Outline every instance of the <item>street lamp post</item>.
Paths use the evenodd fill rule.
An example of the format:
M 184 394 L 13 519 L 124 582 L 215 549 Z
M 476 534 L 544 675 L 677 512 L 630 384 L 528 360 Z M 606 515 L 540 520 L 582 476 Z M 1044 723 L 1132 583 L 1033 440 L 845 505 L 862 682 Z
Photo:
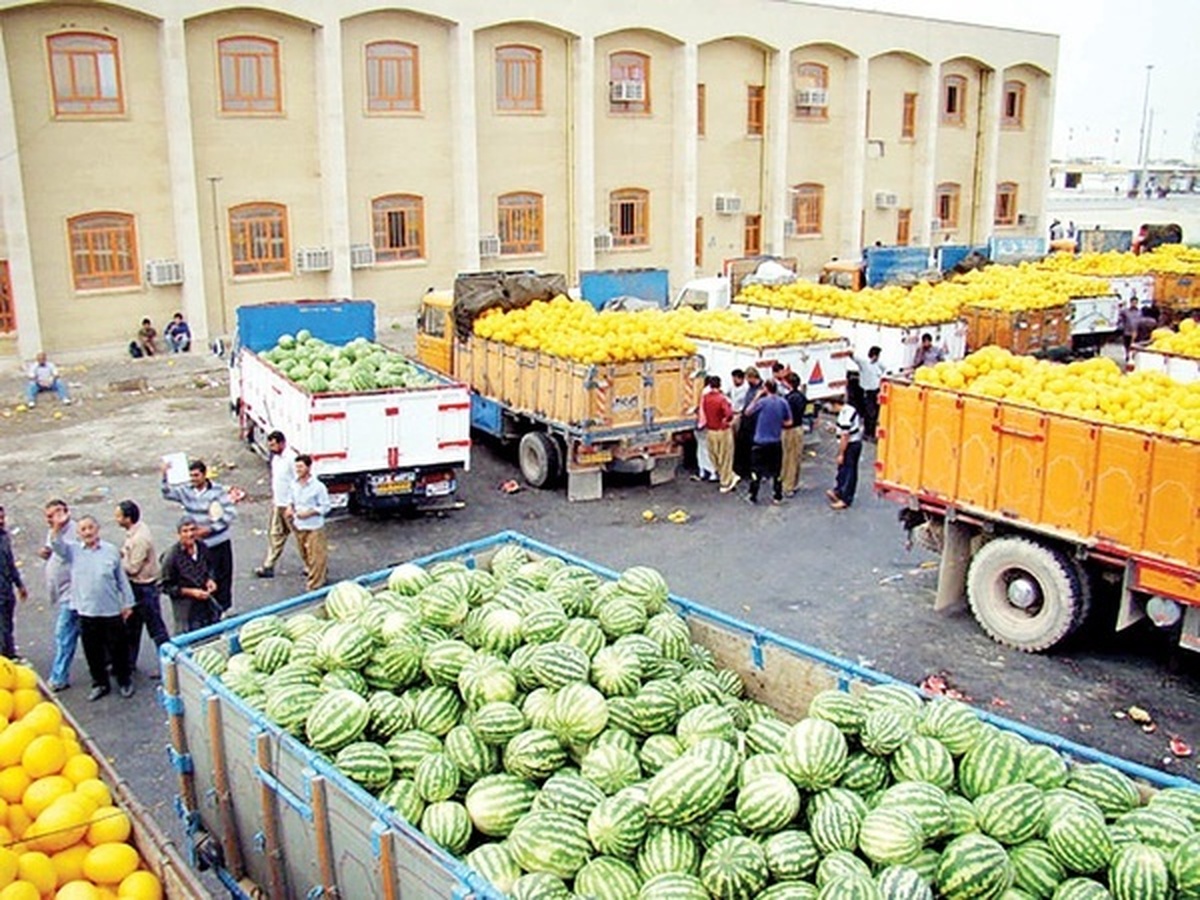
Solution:
M 210 193 L 213 223 L 215 262 L 216 262 L 222 333 L 224 337 L 228 332 L 228 323 L 226 306 L 225 281 L 221 249 L 221 235 L 218 196 L 218 184 L 223 180 L 221 176 L 206 176 L 210 186 Z
M 1138 161 L 1141 171 L 1138 189 L 1144 191 L 1148 175 L 1149 150 L 1148 139 L 1148 125 L 1149 103 L 1151 76 L 1153 65 L 1147 63 L 1141 126 L 1139 134 L 1139 142 Z

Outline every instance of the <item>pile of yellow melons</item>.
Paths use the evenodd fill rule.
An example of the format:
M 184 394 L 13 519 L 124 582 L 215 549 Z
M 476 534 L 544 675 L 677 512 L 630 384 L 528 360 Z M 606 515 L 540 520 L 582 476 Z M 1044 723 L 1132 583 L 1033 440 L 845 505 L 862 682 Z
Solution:
M 1065 305 L 1074 297 L 1104 296 L 1110 293 L 1108 284 L 1102 280 L 1068 272 L 1043 270 L 1027 262 L 1015 266 L 995 265 L 961 275 L 947 285 L 949 289 L 964 288 L 961 298 L 963 306 L 978 307 L 1008 311 L 1021 311 L 1045 309 Z
M 1096 421 L 1132 427 L 1171 436 L 1200 440 L 1200 383 L 1182 384 L 1161 373 L 1147 372 L 1122 373 L 1116 361 L 1100 356 L 1066 365 L 1014 354 L 1000 347 L 987 346 L 957 362 L 948 361 L 916 370 L 915 383 L 948 388 L 988 398 L 999 399 Z
M 1128 252 L 1113 251 L 1084 253 L 1077 256 L 1070 254 L 1053 254 L 1038 264 L 1039 268 L 1083 275 L 1107 277 L 1124 277 L 1148 275 L 1157 272 L 1177 274 L 1200 274 L 1200 250 L 1179 244 L 1162 245 L 1151 252 L 1139 255 Z
M 737 300 L 751 305 L 783 309 L 899 327 L 916 327 L 953 321 L 959 317 L 961 310 L 961 291 L 945 284 L 934 285 L 920 283 L 909 289 L 897 286 L 850 291 L 833 286 L 799 281 L 780 286 L 748 285 L 742 288 Z
M 797 345 L 837 339 L 835 332 L 820 328 L 803 318 L 778 319 L 766 317 L 748 320 L 732 309 L 699 311 L 685 308 L 667 314 L 682 333 L 692 338 L 712 340 L 747 347 L 769 347 Z
M 0 900 L 107 900 L 159 900 L 164 894 L 158 877 L 144 868 L 138 850 L 130 843 L 131 823 L 126 813 L 114 804 L 109 788 L 98 778 L 98 762 L 83 749 L 74 730 L 65 724 L 59 707 L 41 696 L 33 670 L 0 657 L 0 828 Z
M 1200 358 L 1200 323 L 1193 319 L 1184 319 L 1179 323 L 1178 332 L 1168 328 L 1155 329 L 1152 333 L 1152 337 L 1149 346 L 1150 350 L 1196 358 Z

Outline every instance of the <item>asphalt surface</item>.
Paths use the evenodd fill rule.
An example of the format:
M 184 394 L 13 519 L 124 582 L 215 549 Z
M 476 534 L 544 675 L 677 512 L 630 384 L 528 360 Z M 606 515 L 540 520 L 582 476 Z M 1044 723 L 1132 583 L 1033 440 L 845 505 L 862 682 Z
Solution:
M 608 480 L 602 501 L 572 505 L 561 491 L 500 491 L 499 484 L 517 476 L 513 451 L 486 442 L 476 445 L 461 491 L 465 509 L 413 519 L 343 519 L 330 524 L 330 580 L 357 575 L 510 528 L 613 569 L 643 562 L 661 569 L 678 595 L 916 684 L 935 674 L 982 708 L 1127 758 L 1195 779 L 1196 760 L 1173 758 L 1166 747 L 1172 734 L 1200 747 L 1200 665 L 1165 635 L 1141 625 L 1115 636 L 1100 622 L 1062 650 L 1036 657 L 1007 650 L 984 636 L 967 612 L 934 613 L 936 561 L 922 550 L 906 551 L 895 506 L 871 492 L 871 447 L 863 456 L 858 502 L 844 513 L 829 510 L 823 493 L 833 478 L 833 439 L 821 431 L 804 464 L 804 490 L 778 507 L 748 504 L 743 493 L 728 496 L 686 477 L 651 489 L 643 477 Z M 63 496 L 76 516 L 89 511 L 104 523 L 102 538 L 120 541 L 112 506 L 126 496 L 138 501 L 163 550 L 180 510 L 157 497 L 158 459 L 180 449 L 218 466 L 222 480 L 248 492 L 234 527 L 237 612 L 260 608 L 303 592 L 300 560 L 290 544 L 273 580 L 255 579 L 251 571 L 262 559 L 270 501 L 265 463 L 240 443 L 230 415 L 223 363 L 211 357 L 189 356 L 172 360 L 82 361 L 67 368 L 78 404 L 60 408 L 52 398 L 30 412 L 0 405 L 0 496 L 33 597 L 18 612 L 18 647 L 43 675 L 50 670 L 53 612 L 46 601 L 36 551 L 44 533 L 41 508 L 50 496 Z M 156 698 L 158 683 L 149 679 L 150 645 L 145 641 L 136 697 L 87 703 L 87 674 L 81 651 L 74 664 L 72 688 L 60 695 L 163 827 L 178 831 L 173 803 L 178 785 L 167 761 L 165 715 Z M 1152 734 L 1118 714 L 1134 705 L 1148 711 L 1156 726 Z M 665 516 L 678 508 L 688 512 L 686 524 L 671 524 Z

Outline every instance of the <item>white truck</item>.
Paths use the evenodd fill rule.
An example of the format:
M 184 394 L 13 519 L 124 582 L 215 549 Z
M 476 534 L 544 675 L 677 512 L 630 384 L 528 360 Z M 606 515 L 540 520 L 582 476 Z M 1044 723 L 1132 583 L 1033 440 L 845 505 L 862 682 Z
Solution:
M 1174 353 L 1149 349 L 1149 345 L 1143 344 L 1132 347 L 1131 360 L 1134 371 L 1149 371 L 1165 373 L 1175 381 L 1186 384 L 1200 381 L 1200 358 Z
M 425 377 L 419 386 L 368 390 L 315 392 L 294 381 L 261 354 L 275 346 L 280 337 L 306 331 L 332 345 L 343 346 L 358 338 L 375 339 L 375 307 L 371 301 L 303 301 L 260 304 L 238 308 L 237 344 L 231 358 L 230 389 L 232 410 L 237 415 L 243 439 L 263 455 L 268 433 L 279 429 L 296 451 L 312 456 L 315 474 L 327 485 L 334 508 L 358 512 L 448 509 L 462 506 L 456 498 L 460 472 L 470 468 L 470 396 L 467 386 L 410 361 Z
M 845 396 L 847 387 L 847 371 L 853 352 L 848 341 L 842 338 L 805 343 L 770 346 L 749 346 L 708 339 L 692 338 L 702 362 L 704 373 L 720 376 L 724 384 L 728 384 L 730 372 L 754 366 L 766 377 L 775 363 L 780 363 L 799 375 L 808 402 L 826 401 Z

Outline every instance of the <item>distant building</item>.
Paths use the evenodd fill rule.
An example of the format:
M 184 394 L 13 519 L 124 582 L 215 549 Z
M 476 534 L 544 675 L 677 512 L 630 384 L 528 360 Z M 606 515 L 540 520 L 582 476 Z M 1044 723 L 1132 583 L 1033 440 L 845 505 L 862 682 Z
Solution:
M 724 257 L 763 253 L 797 256 L 805 275 L 868 244 L 980 243 L 992 235 L 1042 235 L 1058 37 L 1042 34 L 772 0 L 562 2 L 430 0 L 419 11 L 350 0 L 314 0 L 230 6 L 210 0 L 73 3 L 0 1 L 0 328 L 0 355 L 120 344 L 146 315 L 160 326 L 179 309 L 199 339 L 231 330 L 236 306 L 278 299 L 355 296 L 375 299 L 384 318 L 408 314 L 429 285 L 448 285 L 457 271 L 494 268 L 563 271 L 571 281 L 588 268 L 666 266 L 674 283 L 719 270 Z
M 1096 160 L 1053 160 L 1050 165 L 1051 190 L 1071 193 L 1128 197 L 1135 192 L 1145 196 L 1147 185 L 1153 195 L 1176 193 L 1192 193 L 1200 191 L 1200 165 L 1177 162 L 1157 162 L 1146 165 L 1146 183 L 1142 183 L 1142 167 Z

